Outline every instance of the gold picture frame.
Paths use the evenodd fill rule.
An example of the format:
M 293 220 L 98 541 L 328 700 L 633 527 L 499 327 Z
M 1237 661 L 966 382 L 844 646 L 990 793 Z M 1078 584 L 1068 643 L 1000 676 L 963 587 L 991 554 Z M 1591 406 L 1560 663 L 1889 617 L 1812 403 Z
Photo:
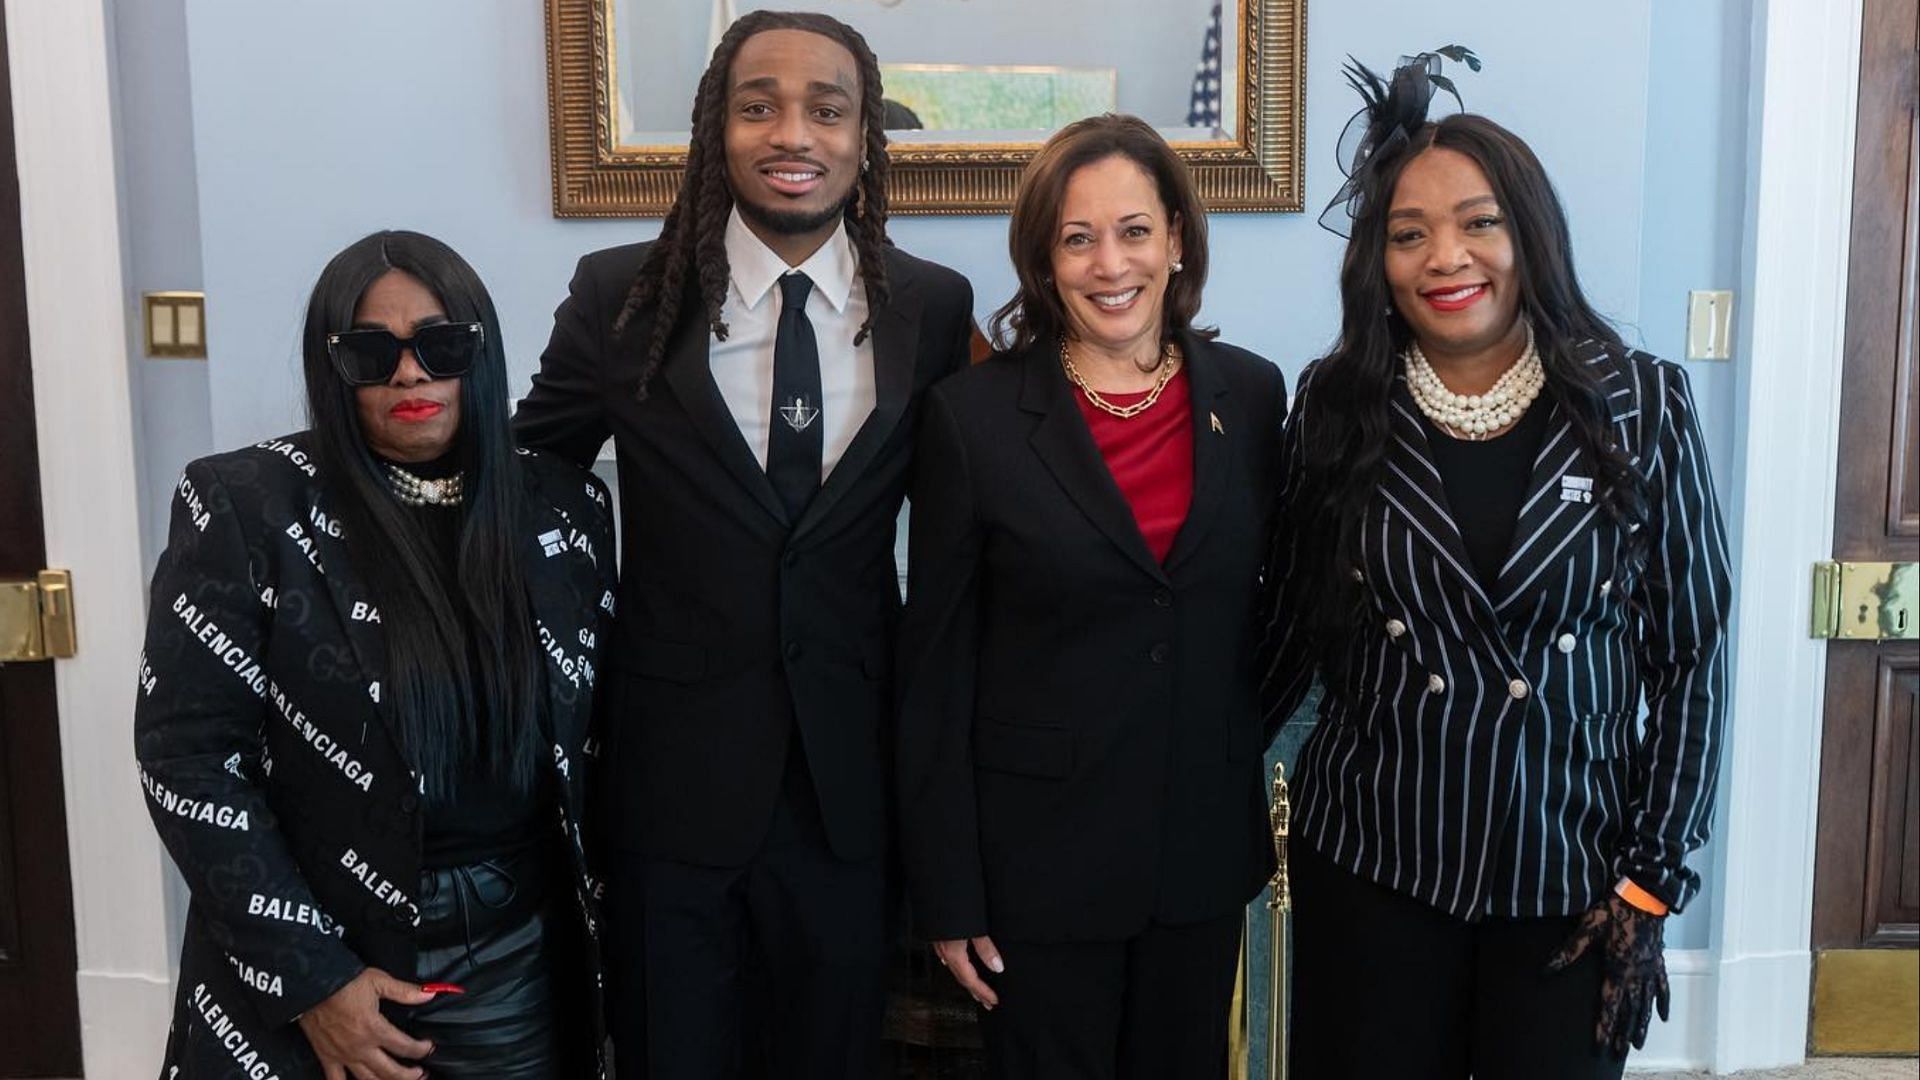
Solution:
M 612 0 L 546 0 L 553 213 L 559 218 L 660 217 L 669 209 L 682 180 L 686 150 L 676 145 L 621 146 L 616 142 Z M 1202 200 L 1214 212 L 1299 212 L 1304 205 L 1303 150 L 1306 0 L 1225 0 L 1237 7 L 1238 63 L 1237 121 L 1232 139 L 1175 141 L 1173 145 L 1189 166 Z M 987 215 L 1007 212 L 1021 170 L 1041 144 L 1037 142 L 912 142 L 897 143 L 892 149 L 890 205 L 896 215 Z

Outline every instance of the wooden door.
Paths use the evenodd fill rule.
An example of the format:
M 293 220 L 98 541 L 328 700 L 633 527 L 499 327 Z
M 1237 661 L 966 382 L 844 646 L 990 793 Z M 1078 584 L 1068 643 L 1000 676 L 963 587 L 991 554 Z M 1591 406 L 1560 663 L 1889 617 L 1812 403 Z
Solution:
M 1828 654 L 1812 937 L 1816 960 L 1810 1047 L 1815 1053 L 1913 1053 L 1919 1050 L 1920 930 L 1920 642 L 1832 641 Z M 1834 553 L 1835 560 L 1920 561 L 1920 332 L 1915 283 L 1920 279 L 1920 131 L 1916 131 L 1916 27 L 1920 24 L 1920 1 L 1866 0 L 1863 20 Z
M 76 1077 L 81 1074 L 76 951 L 52 663 L 0 664 L 0 1077 Z M 18 178 L 16 170 L 4 10 L 0 10 L 0 577 L 30 577 L 46 565 L 29 356 Z

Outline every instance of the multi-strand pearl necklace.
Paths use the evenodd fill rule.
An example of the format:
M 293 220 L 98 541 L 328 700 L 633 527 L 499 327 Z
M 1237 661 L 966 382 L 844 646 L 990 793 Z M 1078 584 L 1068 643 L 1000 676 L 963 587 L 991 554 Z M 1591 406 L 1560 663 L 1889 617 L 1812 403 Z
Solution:
M 391 490 L 402 504 L 419 507 L 456 507 L 461 505 L 463 497 L 463 474 L 456 474 L 445 478 L 431 479 L 419 477 L 391 463 L 384 463 Z
M 1525 351 L 1485 394 L 1477 395 L 1455 394 L 1445 386 L 1416 343 L 1410 343 L 1405 358 L 1406 376 L 1413 401 L 1428 418 L 1455 436 L 1472 442 L 1488 439 L 1516 422 L 1541 393 L 1545 382 L 1544 370 L 1529 326 Z

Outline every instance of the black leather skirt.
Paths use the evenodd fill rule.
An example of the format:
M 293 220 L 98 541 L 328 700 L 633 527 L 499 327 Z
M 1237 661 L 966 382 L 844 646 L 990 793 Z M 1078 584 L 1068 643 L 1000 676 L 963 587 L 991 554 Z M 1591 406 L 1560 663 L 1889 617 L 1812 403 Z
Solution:
M 451 868 L 422 871 L 417 973 L 420 983 L 456 983 L 465 993 L 441 993 L 432 1003 L 413 1009 L 404 1026 L 415 1037 L 431 1040 L 437 1049 L 421 1063 L 434 1078 L 505 1080 L 573 1079 L 580 1035 L 565 1018 L 562 957 L 569 934 L 557 933 L 549 898 L 557 871 L 546 856 L 538 851 Z

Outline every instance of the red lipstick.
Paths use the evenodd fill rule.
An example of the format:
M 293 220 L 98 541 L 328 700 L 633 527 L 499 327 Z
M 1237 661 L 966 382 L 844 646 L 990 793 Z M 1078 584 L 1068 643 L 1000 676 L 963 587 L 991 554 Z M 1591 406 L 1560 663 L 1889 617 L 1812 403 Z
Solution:
M 393 406 L 390 410 L 390 415 L 397 420 L 410 423 L 423 422 L 436 416 L 445 409 L 441 403 L 425 399 L 406 399 Z
M 1443 312 L 1460 311 L 1478 302 L 1487 295 L 1488 287 L 1484 282 L 1473 285 L 1437 289 L 1421 292 L 1421 297 L 1435 310 Z

